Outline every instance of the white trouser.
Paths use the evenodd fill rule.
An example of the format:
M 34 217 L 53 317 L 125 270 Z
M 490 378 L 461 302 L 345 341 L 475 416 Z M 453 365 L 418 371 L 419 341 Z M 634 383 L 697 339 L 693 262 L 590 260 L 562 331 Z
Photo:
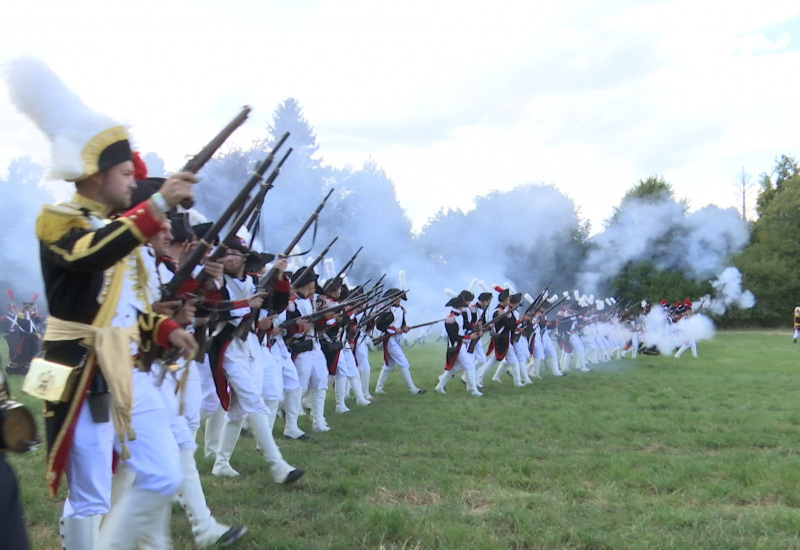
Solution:
M 297 370 L 300 386 L 304 393 L 320 390 L 326 390 L 328 385 L 328 372 L 325 358 L 317 342 L 315 340 L 313 349 L 309 351 L 298 354 L 295 358 L 294 362 Z
M 247 342 L 234 337 L 226 348 L 222 364 L 228 383 L 231 388 L 231 401 L 226 417 L 233 422 L 244 420 L 248 414 L 257 413 L 267 414 L 268 410 L 262 397 L 265 355 L 263 347 L 259 344 L 255 335 L 249 334 Z

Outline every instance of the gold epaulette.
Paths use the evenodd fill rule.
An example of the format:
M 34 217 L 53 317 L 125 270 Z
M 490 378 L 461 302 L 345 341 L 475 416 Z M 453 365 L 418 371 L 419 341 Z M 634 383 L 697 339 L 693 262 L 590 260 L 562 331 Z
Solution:
M 90 229 L 91 227 L 88 220 L 79 208 L 69 203 L 63 203 L 56 205 L 44 205 L 40 213 L 36 223 L 36 234 L 38 239 L 47 244 L 50 244 L 57 241 L 70 230 L 74 228 Z

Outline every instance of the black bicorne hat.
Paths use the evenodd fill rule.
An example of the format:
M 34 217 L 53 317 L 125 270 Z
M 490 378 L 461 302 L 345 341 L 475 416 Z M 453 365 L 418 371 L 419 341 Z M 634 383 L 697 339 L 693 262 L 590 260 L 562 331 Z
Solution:
M 136 181 L 136 188 L 132 191 L 131 200 L 131 206 L 137 205 L 145 201 L 158 191 L 166 178 L 150 177 L 146 179 Z
M 513 303 L 518 304 L 516 303 L 521 303 L 522 299 L 522 293 L 515 293 L 517 294 L 510 295 L 510 302 Z
M 444 305 L 447 307 L 451 307 L 455 308 L 464 307 L 468 302 L 463 296 L 459 295 L 452 298 Z
M 193 240 L 195 234 L 194 233 L 189 225 L 187 213 L 179 213 L 175 212 L 168 215 L 171 225 L 171 230 L 173 238 L 173 242 L 188 242 Z
M 258 273 L 270 262 L 275 258 L 275 255 L 267 252 L 251 252 L 247 257 L 245 263 L 245 272 L 250 273 Z
M 395 288 L 390 288 L 384 292 L 383 297 L 385 298 L 391 296 L 398 297 L 407 302 L 407 297 L 405 292 L 399 289 Z
M 470 302 L 473 298 L 474 300 L 474 295 L 471 291 L 467 290 L 463 290 L 459 293 L 459 297 L 463 298 L 466 303 Z
M 329 291 L 334 291 L 337 289 L 343 289 L 343 279 L 340 277 L 334 277 L 325 282 L 322 288 L 325 293 Z
M 296 271 L 292 274 L 290 279 L 292 286 L 296 287 L 301 286 L 310 282 L 315 282 L 318 280 L 318 276 L 312 269 L 310 273 L 306 274 L 309 270 L 307 266 L 302 266 Z M 298 280 L 302 284 L 298 285 Z
M 484 292 L 478 295 L 478 301 L 491 301 L 492 297 L 492 293 L 490 292 Z

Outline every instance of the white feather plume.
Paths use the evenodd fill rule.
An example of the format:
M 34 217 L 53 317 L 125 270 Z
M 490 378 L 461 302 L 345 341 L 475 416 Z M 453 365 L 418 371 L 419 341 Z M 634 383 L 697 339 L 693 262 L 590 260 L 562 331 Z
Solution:
M 534 298 L 528 293 L 526 291 L 523 296 L 525 300 L 532 304 L 534 302 Z
M 406 287 L 406 274 L 404 270 L 400 270 L 398 273 L 398 281 L 400 289 L 405 289 Z
M 82 153 L 83 147 L 95 136 L 103 131 L 121 125 L 108 116 L 91 110 L 42 60 L 30 57 L 22 57 L 9 61 L 4 67 L 3 75 L 8 86 L 11 100 L 18 110 L 29 117 L 51 141 L 51 157 L 50 176 L 54 179 L 60 179 L 72 181 L 90 174 L 83 174 L 83 164 Z
M 445 288 L 444 291 L 445 295 L 452 298 L 458 296 L 458 295 L 456 292 L 449 288 Z

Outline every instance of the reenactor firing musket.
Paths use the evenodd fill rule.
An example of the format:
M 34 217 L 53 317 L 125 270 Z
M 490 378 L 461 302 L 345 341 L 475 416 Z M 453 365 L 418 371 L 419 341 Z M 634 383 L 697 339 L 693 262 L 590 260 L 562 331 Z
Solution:
M 279 141 L 273 149 L 257 168 L 250 179 L 234 198 L 225 210 L 206 232 L 195 247 L 177 269 L 172 280 L 162 288 L 163 295 L 162 299 L 166 300 L 178 295 L 184 284 L 190 279 L 195 268 L 201 262 L 222 228 L 247 200 L 251 191 L 260 183 L 264 182 L 264 176 L 274 159 L 276 151 L 285 143 L 289 136 L 288 131 Z M 235 237 L 236 232 L 245 223 L 252 209 L 247 212 L 241 212 L 225 239 L 215 249 L 211 256 L 213 260 L 221 258 L 227 251 L 228 247 L 226 241 Z M 205 273 L 201 272 L 193 288 L 199 288 L 204 284 L 208 277 Z M 252 208 L 256 206 L 251 203 Z

